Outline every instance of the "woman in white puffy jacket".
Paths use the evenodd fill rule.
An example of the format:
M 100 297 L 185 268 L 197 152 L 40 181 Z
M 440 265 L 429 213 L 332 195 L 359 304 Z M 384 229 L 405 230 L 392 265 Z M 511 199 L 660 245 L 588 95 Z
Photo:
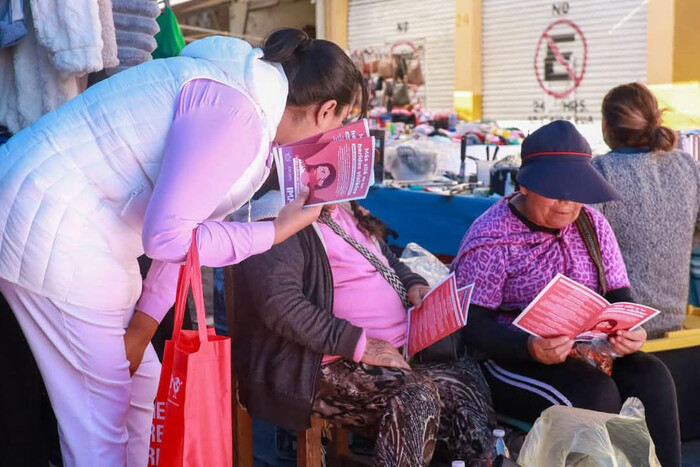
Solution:
M 340 125 L 360 92 L 365 104 L 366 94 L 359 71 L 339 47 L 327 41 L 309 39 L 302 31 L 287 29 L 274 32 L 259 50 L 238 39 L 218 37 L 204 39 L 188 45 L 179 57 L 146 63 L 101 82 L 13 137 L 0 151 L 0 290 L 14 311 L 41 370 L 59 425 L 63 458 L 65 466 L 146 466 L 151 422 L 160 366 L 149 342 L 160 320 L 173 303 L 179 264 L 184 261 L 194 227 L 203 266 L 228 266 L 270 248 L 317 219 L 319 208 L 302 208 L 306 194 L 284 209 L 276 221 L 244 224 L 222 221 L 226 215 L 246 203 L 270 173 L 270 143 L 287 143 Z M 143 285 L 136 259 L 144 252 L 154 260 Z

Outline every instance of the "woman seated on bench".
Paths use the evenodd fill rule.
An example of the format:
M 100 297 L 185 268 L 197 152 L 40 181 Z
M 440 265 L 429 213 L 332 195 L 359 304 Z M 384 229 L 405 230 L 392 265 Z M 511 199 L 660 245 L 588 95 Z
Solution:
M 233 328 L 234 353 L 240 400 L 252 416 L 294 430 L 308 429 L 311 416 L 321 417 L 377 438 L 375 453 L 375 466 L 421 466 L 430 462 L 437 441 L 444 442 L 451 455 L 470 460 L 469 465 L 483 465 L 490 453 L 493 418 L 487 384 L 476 362 L 465 358 L 441 363 L 407 365 L 401 354 L 407 327 L 406 306 L 396 289 L 404 288 L 411 303 L 417 304 L 428 289 L 426 281 L 400 262 L 382 240 L 385 226 L 354 203 L 327 208 L 317 223 L 270 250 L 237 266 L 234 273 L 235 321 Z M 254 219 L 268 216 L 276 210 L 264 204 L 281 199 L 277 191 L 266 194 L 252 209 Z M 378 272 L 377 267 L 386 269 L 396 282 L 394 286 Z M 350 242 L 355 242 L 380 264 L 375 265 Z
M 599 293 L 605 289 L 605 298 L 611 302 L 632 300 L 626 270 L 615 237 L 608 223 L 600 213 L 583 205 L 617 200 L 620 196 L 591 165 L 591 151 L 587 142 L 568 121 L 556 121 L 539 129 L 526 138 L 522 146 L 522 166 L 517 178 L 522 190 L 498 202 L 478 219 L 467 232 L 453 266 L 460 286 L 476 282 L 465 333 L 469 346 L 485 356 L 483 367 L 492 392 L 496 412 L 531 423 L 550 405 L 565 405 L 617 414 L 627 397 L 638 397 L 645 406 L 648 426 L 662 466 L 680 466 L 680 442 L 678 413 L 674 383 L 666 367 L 655 357 L 638 351 L 646 339 L 645 330 L 621 331 L 609 339 L 612 349 L 620 356 L 614 360 L 611 376 L 582 360 L 569 357 L 575 342 L 566 336 L 547 339 L 535 338 L 509 324 L 559 272 Z M 575 224 L 578 216 L 586 216 L 594 228 L 602 258 L 599 270 Z

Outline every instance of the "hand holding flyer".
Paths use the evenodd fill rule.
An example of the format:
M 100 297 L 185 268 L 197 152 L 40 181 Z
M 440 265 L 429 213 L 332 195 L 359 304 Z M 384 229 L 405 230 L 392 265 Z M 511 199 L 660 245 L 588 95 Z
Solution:
M 280 186 L 286 205 L 298 196 L 301 187 L 308 186 L 310 191 L 306 205 L 310 206 L 335 203 L 364 198 L 374 181 L 373 173 L 374 157 L 374 139 L 365 135 L 369 133 L 367 120 L 363 120 L 303 140 L 299 142 L 274 148 L 273 152 L 277 166 Z
M 532 302 L 515 320 L 513 324 L 534 336 L 546 338 L 565 336 L 579 340 L 590 340 L 596 337 L 611 335 L 620 330 L 633 330 L 658 314 L 658 310 L 638 304 L 623 302 L 612 304 L 590 289 L 563 275 L 557 274 Z
M 468 309 L 474 284 L 458 289 L 456 283 L 455 274 L 451 274 L 424 296 L 421 305 L 408 309 L 408 330 L 404 356 L 409 357 L 467 325 Z

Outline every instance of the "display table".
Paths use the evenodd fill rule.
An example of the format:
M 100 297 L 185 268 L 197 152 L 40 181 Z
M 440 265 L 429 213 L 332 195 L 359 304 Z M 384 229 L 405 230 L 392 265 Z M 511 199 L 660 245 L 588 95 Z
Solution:
M 409 241 L 417 243 L 434 254 L 444 256 L 455 256 L 461 241 L 468 228 L 477 218 L 498 200 L 494 198 L 481 198 L 465 195 L 447 196 L 421 191 L 398 189 L 376 186 L 371 188 L 367 198 L 360 201 L 360 204 L 386 223 L 388 227 L 398 233 L 398 239 L 389 238 L 389 244 L 404 248 Z

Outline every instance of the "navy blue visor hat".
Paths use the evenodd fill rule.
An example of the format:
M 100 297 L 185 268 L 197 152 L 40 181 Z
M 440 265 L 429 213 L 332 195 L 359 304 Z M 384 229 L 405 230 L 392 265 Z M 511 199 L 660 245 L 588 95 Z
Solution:
M 523 140 L 521 150 L 522 164 L 517 176 L 517 182 L 522 186 L 546 198 L 566 200 L 587 204 L 595 204 L 622 199 L 620 195 L 614 187 L 593 167 L 591 149 L 588 143 L 571 122 L 558 119 L 538 129 Z

